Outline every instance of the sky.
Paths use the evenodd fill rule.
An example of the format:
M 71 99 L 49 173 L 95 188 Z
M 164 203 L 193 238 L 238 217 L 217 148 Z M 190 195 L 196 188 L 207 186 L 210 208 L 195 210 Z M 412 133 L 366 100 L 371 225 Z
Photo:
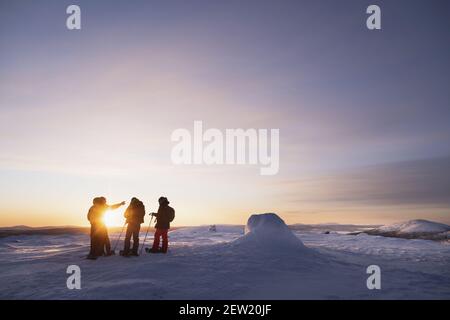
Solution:
M 175 226 L 219 223 L 244 224 L 252 213 L 276 212 L 288 223 L 365 223 L 382 224 L 420 218 L 450 223 L 450 4 L 447 0 L 416 1 L 314 0 L 279 0 L 51 1 L 0 0 L 0 226 L 88 225 L 86 215 L 94 197 L 105 196 L 111 204 L 136 196 L 144 202 L 148 212 L 156 211 L 159 195 L 168 197 L 176 211 Z M 204 128 L 231 129 L 235 128 L 280 129 L 280 168 L 277 175 L 261 176 L 257 165 L 176 165 L 171 161 L 172 131 L 181 128 L 192 130 L 195 120 L 203 121 Z M 373 3 L 381 7 L 382 30 L 368 30 L 366 8 Z M 72 3 L 81 7 L 81 30 L 68 30 L 66 9 Z M 123 209 L 111 213 L 114 224 L 121 225 Z

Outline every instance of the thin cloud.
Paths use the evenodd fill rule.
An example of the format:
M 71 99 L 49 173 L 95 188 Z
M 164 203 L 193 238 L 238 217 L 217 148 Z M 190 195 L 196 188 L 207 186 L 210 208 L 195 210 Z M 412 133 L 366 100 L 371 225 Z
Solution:
M 357 205 L 381 205 L 385 206 L 398 205 L 428 205 L 446 207 L 450 206 L 450 157 L 437 158 L 399 162 L 370 166 L 345 172 L 340 174 L 325 176 L 319 178 L 296 182 L 299 192 L 291 195 L 295 202 L 343 203 Z M 292 180 L 286 183 L 293 185 Z

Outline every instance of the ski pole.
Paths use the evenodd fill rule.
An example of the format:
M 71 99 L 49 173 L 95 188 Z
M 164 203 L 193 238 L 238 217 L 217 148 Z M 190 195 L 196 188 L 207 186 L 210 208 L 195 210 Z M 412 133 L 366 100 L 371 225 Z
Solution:
M 122 234 L 127 223 L 126 221 L 123 226 L 120 234 L 119 235 L 118 239 L 117 239 L 114 247 L 113 249 L 114 253 L 120 240 Z
M 144 246 L 149 230 L 151 226 L 151 223 L 153 219 L 153 214 L 152 214 L 150 222 L 145 236 L 141 247 L 140 254 L 141 255 L 142 253 L 142 249 L 143 251 Z

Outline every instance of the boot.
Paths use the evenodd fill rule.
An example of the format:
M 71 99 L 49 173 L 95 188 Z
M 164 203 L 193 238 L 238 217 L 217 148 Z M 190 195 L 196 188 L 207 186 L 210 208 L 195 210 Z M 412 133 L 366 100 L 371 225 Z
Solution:
M 128 257 L 130 256 L 130 252 L 127 250 L 122 250 L 121 252 L 120 250 L 120 255 L 124 257 Z
M 139 256 L 138 252 L 139 248 L 139 246 L 135 244 L 137 244 L 137 242 L 135 242 L 131 251 L 131 256 Z
M 160 251 L 160 250 L 155 248 L 151 248 L 151 249 L 147 251 L 150 253 L 159 253 Z
M 115 252 L 111 250 L 111 251 L 106 252 L 104 255 L 105 256 L 110 256 L 115 255 Z

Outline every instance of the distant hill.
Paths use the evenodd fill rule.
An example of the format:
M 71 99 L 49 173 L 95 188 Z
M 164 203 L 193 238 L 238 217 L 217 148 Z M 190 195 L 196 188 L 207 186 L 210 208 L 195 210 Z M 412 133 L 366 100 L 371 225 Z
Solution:
M 76 234 L 90 234 L 90 227 L 68 226 L 57 226 L 37 227 L 33 227 L 25 226 L 19 225 L 21 226 L 4 227 L 0 227 L 0 238 L 12 236 L 25 235 L 53 235 Z M 122 229 L 122 227 L 109 227 L 108 230 L 110 234 L 116 232 L 120 232 Z M 147 232 L 147 226 L 141 228 L 141 232 Z M 177 229 L 177 227 L 170 228 L 172 231 Z M 149 230 L 154 230 L 154 228 L 150 228 Z
M 40 227 L 36 228 L 20 225 L 21 226 L 4 227 L 0 228 L 0 238 L 11 236 L 26 235 L 51 235 L 72 234 L 78 234 L 89 233 L 89 227 Z
M 289 225 L 290 229 L 295 231 L 312 232 L 337 232 L 346 233 L 355 232 L 359 233 L 369 229 L 373 229 L 381 226 L 379 225 L 362 225 L 344 224 L 328 223 L 323 224 L 295 224 Z
M 4 227 L 0 227 L 0 230 L 27 230 L 32 229 L 34 228 L 24 225 L 16 225 L 18 226 Z
M 387 225 L 377 228 L 365 231 L 363 232 L 372 235 L 376 235 L 388 237 L 393 237 L 411 239 L 445 240 L 450 239 L 450 226 L 445 224 L 435 222 L 426 220 L 419 219 L 417 220 L 411 220 L 404 222 Z
M 0 227 L 0 230 L 33 230 L 52 229 L 59 229 L 63 228 L 67 229 L 68 228 L 82 228 L 84 227 L 70 225 L 64 226 L 48 226 L 36 227 L 32 227 L 24 225 L 18 225 L 16 226 Z

